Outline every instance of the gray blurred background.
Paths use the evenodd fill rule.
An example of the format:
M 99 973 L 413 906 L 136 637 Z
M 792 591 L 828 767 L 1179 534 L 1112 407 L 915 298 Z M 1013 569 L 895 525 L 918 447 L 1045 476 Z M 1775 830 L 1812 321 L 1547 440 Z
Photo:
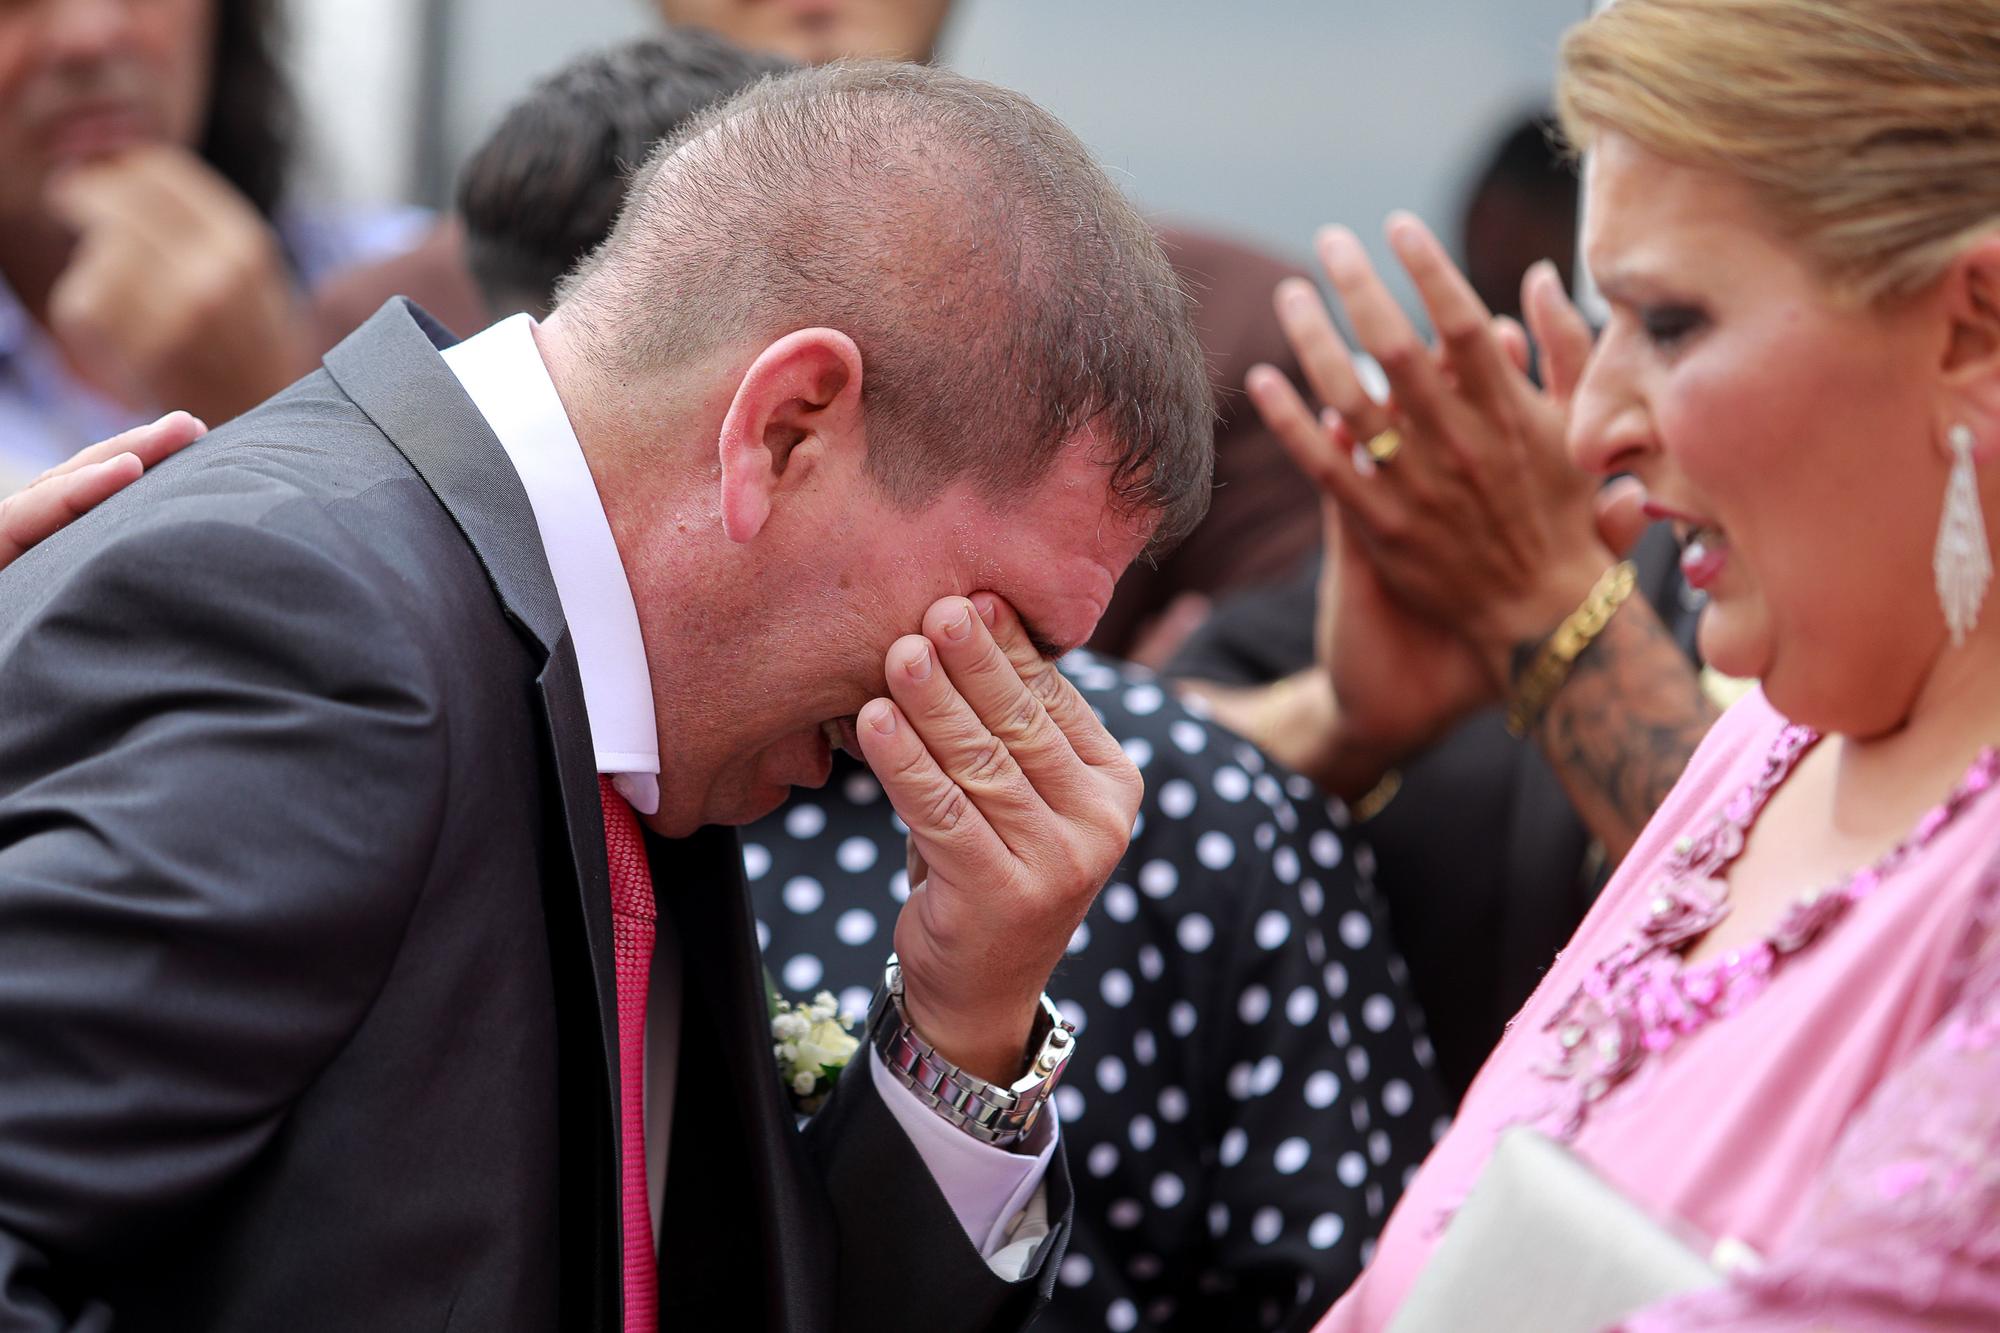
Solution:
M 960 0 L 944 40 L 943 57 L 962 71 L 1023 90 L 1066 119 L 1150 213 L 1232 234 L 1303 264 L 1321 222 L 1354 226 L 1384 259 L 1380 222 L 1392 207 L 1412 208 L 1453 240 L 1465 185 L 1505 123 L 1546 101 L 1559 35 L 1589 9 L 1584 0 L 1416 0 L 1394 5 L 1347 0 L 1252 0 L 1229 5 L 1177 0 Z M 655 19 L 645 0 L 293 0 L 294 48 L 314 142 L 313 192 L 330 199 L 445 202 L 454 170 L 507 104 L 535 78 L 578 53 L 644 32 Z

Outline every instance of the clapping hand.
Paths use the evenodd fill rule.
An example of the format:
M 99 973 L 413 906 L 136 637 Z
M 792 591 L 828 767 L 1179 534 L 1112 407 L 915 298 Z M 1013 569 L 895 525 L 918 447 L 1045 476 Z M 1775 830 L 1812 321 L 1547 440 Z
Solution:
M 4 568 L 25 552 L 142 475 L 144 471 L 207 432 L 204 423 L 185 412 L 175 412 L 83 450 L 15 494 L 0 498 L 0 568 Z
M 872 700 L 858 715 L 856 730 L 866 759 L 910 832 L 911 890 L 894 932 L 911 1023 L 946 1059 L 991 1082 L 1009 1083 L 1021 1075 L 1039 995 L 1079 921 L 1125 850 L 1143 792 L 1139 773 L 1068 681 L 1034 649 L 1011 607 L 992 593 L 941 599 L 925 615 L 922 634 L 898 639 L 886 656 L 889 698 Z
M 1318 294 L 1303 280 L 1283 284 L 1276 295 L 1279 317 L 1324 412 L 1316 416 L 1281 374 L 1265 366 L 1252 371 L 1247 386 L 1260 413 L 1321 490 L 1328 507 L 1327 563 L 1317 635 L 1320 662 L 1329 671 L 1349 740 L 1388 757 L 1422 748 L 1460 718 L 1506 693 L 1516 650 L 1547 635 L 1581 600 L 1614 557 L 1598 531 L 1595 483 L 1570 465 L 1563 448 L 1568 399 L 1590 350 L 1590 334 L 1549 266 L 1537 266 L 1524 283 L 1525 302 L 1550 388 L 1538 388 L 1526 375 L 1527 342 L 1517 325 L 1493 319 L 1433 236 L 1414 217 L 1399 215 L 1389 222 L 1390 242 L 1415 283 L 1440 340 L 1428 348 L 1385 288 L 1353 234 L 1331 227 L 1320 237 L 1320 256 L 1364 350 L 1381 366 L 1391 389 L 1386 403 L 1369 395 Z

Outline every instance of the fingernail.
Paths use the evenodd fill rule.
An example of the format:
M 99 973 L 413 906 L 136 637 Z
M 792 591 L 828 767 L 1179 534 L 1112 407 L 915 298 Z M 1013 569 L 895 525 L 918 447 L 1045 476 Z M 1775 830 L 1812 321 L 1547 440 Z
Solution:
M 867 726 L 878 735 L 887 736 L 893 735 L 896 730 L 895 708 L 885 700 L 874 700 L 863 710 L 867 715 L 865 719 Z
M 962 603 L 955 618 L 946 622 L 943 628 L 946 637 L 954 641 L 962 641 L 969 635 L 971 623 L 971 611 L 969 603 Z M 926 667 L 925 675 L 929 675 Z
M 931 654 L 927 645 L 919 649 L 906 665 L 906 670 L 911 679 L 922 682 L 930 679 L 932 672 Z
M 1322 258 L 1330 260 L 1346 259 L 1359 244 L 1347 227 L 1330 226 L 1321 229 L 1315 239 Z
M 982 619 L 991 630 L 997 623 L 997 606 L 991 598 L 974 599 L 974 604 L 978 609 Z

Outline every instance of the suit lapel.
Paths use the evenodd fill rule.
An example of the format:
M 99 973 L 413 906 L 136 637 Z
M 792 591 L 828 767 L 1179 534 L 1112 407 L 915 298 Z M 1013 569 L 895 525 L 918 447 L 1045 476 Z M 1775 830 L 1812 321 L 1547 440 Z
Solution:
M 566 623 L 525 489 L 495 436 L 438 353 L 456 340 L 410 302 L 398 297 L 327 354 L 324 363 L 331 376 L 406 457 L 457 524 L 484 567 L 509 617 L 547 653 L 552 651 Z
M 824 1327 L 834 1293 L 833 1217 L 817 1172 L 810 1167 L 772 1056 L 762 965 L 735 833 L 708 828 L 688 839 L 646 838 L 660 915 L 682 942 L 684 1000 L 673 1135 L 661 1238 L 663 1325 L 705 1326 L 706 1315 L 742 1324 L 746 1294 L 733 1258 L 755 1253 L 762 1261 L 765 1327 L 792 1333 Z M 583 1179 L 564 1182 L 565 1227 L 585 1227 L 594 1244 L 590 1284 L 598 1328 L 617 1323 L 617 1047 L 613 932 L 597 773 L 575 654 L 526 492 L 498 441 L 437 352 L 453 339 L 417 307 L 398 298 L 327 355 L 325 365 L 337 383 L 405 455 L 467 538 L 510 619 L 545 661 L 536 682 L 560 809 L 550 809 L 551 840 L 565 844 L 560 870 L 576 884 L 568 904 L 550 903 L 551 948 L 558 961 L 584 950 L 591 969 L 591 1013 L 575 1003 L 576 987 L 559 985 L 562 1030 L 569 1038 L 596 1026 L 590 1071 L 563 1061 L 564 1097 L 588 1086 L 593 1143 L 564 1142 L 565 1156 L 593 1164 Z
M 538 647 L 546 662 L 537 683 L 583 915 L 607 1070 L 616 1070 L 615 967 L 600 799 L 581 682 L 560 601 L 526 492 L 504 450 L 439 353 L 453 338 L 411 302 L 394 299 L 324 358 L 329 373 L 410 462 L 457 525 L 479 559 L 511 621 Z
M 400 298 L 392 301 L 324 358 L 329 375 L 410 462 L 460 530 L 486 572 L 507 617 L 535 651 L 541 666 L 536 682 L 546 750 L 558 797 L 548 808 L 548 857 L 544 866 L 563 1044 L 560 1091 L 566 1108 L 563 1153 L 590 1169 L 564 1173 L 565 1228 L 580 1229 L 594 1242 L 585 1283 L 602 1328 L 616 1325 L 618 1230 L 617 1044 L 613 931 L 598 779 L 576 657 L 528 496 L 498 440 L 438 352 L 455 340 L 419 308 Z M 586 959 L 590 981 L 581 992 L 570 980 L 571 958 Z

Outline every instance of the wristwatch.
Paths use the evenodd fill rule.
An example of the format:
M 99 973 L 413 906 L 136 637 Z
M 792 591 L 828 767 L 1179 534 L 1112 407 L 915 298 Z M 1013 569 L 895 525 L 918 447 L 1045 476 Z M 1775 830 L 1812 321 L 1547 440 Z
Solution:
M 979 1141 L 1010 1149 L 1027 1138 L 1056 1087 L 1075 1049 L 1075 1030 L 1045 993 L 1025 1052 L 1026 1072 L 1010 1085 L 1001 1086 L 964 1071 L 943 1057 L 911 1026 L 903 1002 L 903 982 L 898 958 L 892 953 L 886 965 L 883 983 L 873 1002 L 868 1019 L 868 1039 L 889 1072 L 941 1118 Z

